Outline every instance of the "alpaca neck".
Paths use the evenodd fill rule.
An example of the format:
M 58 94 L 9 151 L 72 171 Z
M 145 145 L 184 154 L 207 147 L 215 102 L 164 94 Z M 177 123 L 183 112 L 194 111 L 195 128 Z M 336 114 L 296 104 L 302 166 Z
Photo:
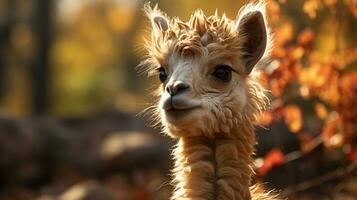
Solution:
M 223 137 L 221 138 L 209 139 L 203 136 L 195 137 L 184 137 L 180 139 L 174 153 L 175 157 L 175 167 L 174 171 L 175 177 L 174 181 L 177 183 L 175 192 L 172 199 L 177 200 L 181 199 L 190 200 L 194 199 L 207 200 L 230 200 L 234 199 L 241 200 L 250 200 L 251 196 L 249 188 L 253 172 L 251 167 L 252 161 L 253 146 L 255 142 L 254 134 L 252 130 L 247 133 L 236 133 L 234 138 Z

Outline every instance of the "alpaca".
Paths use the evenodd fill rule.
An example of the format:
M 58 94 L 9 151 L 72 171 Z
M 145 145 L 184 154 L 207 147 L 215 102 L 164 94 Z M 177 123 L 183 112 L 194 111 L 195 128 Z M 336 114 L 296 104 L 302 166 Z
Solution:
M 258 193 L 254 186 L 251 187 L 254 146 L 256 142 L 254 130 L 257 114 L 266 107 L 268 99 L 265 95 L 265 91 L 257 81 L 257 73 L 254 67 L 263 63 L 267 56 L 271 41 L 269 29 L 266 24 L 265 9 L 264 1 L 255 4 L 251 3 L 241 9 L 236 20 L 232 20 L 224 15 L 220 16 L 216 13 L 211 16 L 205 16 L 202 10 L 195 11 L 188 22 L 184 22 L 177 18 L 169 19 L 156 5 L 153 9 L 148 3 L 144 9 L 152 24 L 151 38 L 146 40 L 145 47 L 148 52 L 148 57 L 141 64 L 143 70 L 150 75 L 158 75 L 162 84 L 155 93 L 159 97 L 156 105 L 152 107 L 157 119 L 161 122 L 163 132 L 178 141 L 173 153 L 175 164 L 173 171 L 174 177 L 173 182 L 175 189 L 171 199 L 176 200 L 229 200 L 276 199 L 270 195 Z

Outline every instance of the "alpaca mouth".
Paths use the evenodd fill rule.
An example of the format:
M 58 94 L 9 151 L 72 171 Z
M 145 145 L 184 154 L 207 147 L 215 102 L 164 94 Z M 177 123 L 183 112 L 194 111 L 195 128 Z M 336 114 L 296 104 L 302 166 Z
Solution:
M 194 111 L 195 110 L 199 108 L 199 106 L 195 106 L 193 107 L 184 108 L 179 109 L 174 107 L 172 107 L 169 109 L 165 110 L 166 115 L 168 115 L 170 117 L 176 118 L 180 118 L 188 115 Z
M 164 110 L 168 113 L 182 113 L 189 112 L 193 110 L 198 108 L 199 106 L 190 107 L 186 108 L 175 108 L 173 105 L 170 109 Z

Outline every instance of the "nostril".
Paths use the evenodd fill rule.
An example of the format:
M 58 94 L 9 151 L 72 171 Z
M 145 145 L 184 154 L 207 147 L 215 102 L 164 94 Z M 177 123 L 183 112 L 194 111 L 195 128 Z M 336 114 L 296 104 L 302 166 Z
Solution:
M 177 82 L 174 84 L 168 84 L 166 87 L 166 91 L 172 96 L 177 95 L 175 94 L 181 93 L 187 90 L 190 86 L 188 84 L 181 82 Z
M 171 90 L 172 86 L 173 85 L 167 85 L 166 88 L 166 92 L 170 94 L 171 96 L 171 94 L 172 88 Z
M 184 83 L 180 83 L 176 85 L 175 90 L 175 94 L 181 93 L 188 89 L 189 87 L 189 85 Z

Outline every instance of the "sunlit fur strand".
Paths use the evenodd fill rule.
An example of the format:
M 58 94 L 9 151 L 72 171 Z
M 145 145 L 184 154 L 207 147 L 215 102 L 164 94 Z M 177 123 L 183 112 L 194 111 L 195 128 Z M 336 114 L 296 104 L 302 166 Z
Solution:
M 149 126 L 155 128 L 162 129 L 162 126 L 160 118 L 160 114 L 157 107 L 154 102 L 152 105 L 147 106 L 147 108 L 141 111 L 138 115 L 140 117 L 148 117 L 149 121 Z

